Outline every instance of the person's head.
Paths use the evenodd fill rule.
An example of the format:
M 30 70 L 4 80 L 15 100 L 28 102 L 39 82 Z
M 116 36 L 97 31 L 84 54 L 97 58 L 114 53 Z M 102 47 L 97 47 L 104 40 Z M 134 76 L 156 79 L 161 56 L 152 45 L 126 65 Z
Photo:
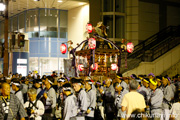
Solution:
M 168 81 L 169 81 L 167 76 L 163 76 L 165 77 L 162 77 L 162 82 L 163 86 L 167 86 L 168 85 Z
M 64 93 L 67 97 L 70 93 L 71 95 L 71 84 L 70 83 L 66 83 L 62 86 L 63 90 L 63 95 Z
M 61 76 L 59 77 L 63 77 L 63 73 L 58 74 Z
M 160 87 L 162 83 L 162 77 L 160 76 L 156 76 L 157 86 Z
M 119 83 L 115 83 L 115 91 L 117 92 L 121 92 L 123 88 Z
M 30 88 L 32 89 L 29 89 L 27 93 L 30 101 L 32 102 L 36 100 L 37 92 L 38 91 L 34 88 Z
M 129 84 L 130 90 L 137 90 L 139 85 L 138 81 L 134 80 L 131 80 Z
M 145 78 L 144 75 L 138 75 L 138 79 L 142 80 L 143 79 Z
M 96 88 L 102 87 L 100 86 L 102 85 L 100 81 L 97 81 L 96 84 Z
M 17 72 L 15 75 L 16 78 L 19 78 L 19 74 Z
M 21 79 L 22 78 L 22 74 L 19 74 L 19 78 Z
M 13 79 L 12 80 L 12 87 L 13 91 L 18 91 L 19 90 L 21 85 L 19 79 L 15 78 Z
M 81 88 L 82 83 L 81 85 L 82 80 L 79 78 L 73 78 L 71 79 L 73 87 L 73 90 L 74 88 L 75 92 L 78 92 Z
M 12 76 L 12 79 L 17 77 L 16 76 L 14 73 Z
M 127 77 L 123 77 L 124 82 L 127 84 L 129 84 L 129 78 Z
M 51 73 L 54 75 L 56 75 L 56 72 L 54 71 Z
M 131 76 L 131 80 L 132 78 L 133 80 L 138 79 L 136 75 L 134 74 L 132 74 Z
M 25 83 L 26 79 L 26 77 L 21 77 L 20 81 L 21 79 L 21 83 Z
M 65 81 L 65 78 L 59 78 L 57 81 L 57 86 L 62 87 Z
M 107 76 L 105 83 L 107 88 L 108 87 L 111 85 L 112 81 L 112 79 L 108 77 Z
M 148 74 L 148 78 L 150 79 L 154 79 L 155 75 L 153 73 L 149 73 L 151 74 Z
M 38 74 L 37 75 L 37 79 L 40 79 L 41 76 Z
M 54 80 L 52 76 L 47 76 L 45 82 L 46 89 L 49 89 L 52 85 L 54 82 Z
M 152 79 L 150 79 L 149 87 L 151 90 L 155 90 L 157 87 L 157 83 L 158 85 L 157 81 L 156 81 Z
M 46 75 L 43 75 L 41 79 L 44 80 L 46 79 Z
M 40 79 L 35 79 L 33 82 L 35 87 L 38 88 L 40 88 L 42 83 L 42 80 Z
M 9 78 L 6 78 L 6 81 L 9 85 L 11 82 L 11 78 L 7 77 Z
M 116 82 L 121 83 L 122 79 L 122 75 L 123 74 L 119 73 L 117 74 L 116 75 Z
M 10 94 L 10 85 L 7 83 L 2 83 L 1 86 L 1 92 L 3 96 L 9 96 Z
M 145 87 L 148 88 L 149 86 L 149 78 L 145 78 L 141 80 L 144 82 L 142 82 Z
M 85 80 L 84 85 L 85 85 L 85 89 L 88 90 L 92 88 L 92 82 L 89 80 Z

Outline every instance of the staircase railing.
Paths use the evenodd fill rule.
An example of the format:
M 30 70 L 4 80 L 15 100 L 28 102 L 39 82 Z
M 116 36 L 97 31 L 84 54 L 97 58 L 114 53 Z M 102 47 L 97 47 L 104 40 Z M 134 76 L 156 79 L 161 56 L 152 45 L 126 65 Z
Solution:
M 144 61 L 149 62 L 153 61 L 161 56 L 173 48 L 180 44 L 180 26 L 170 26 L 166 28 L 165 28 L 156 34 L 150 37 L 141 43 L 135 46 L 135 48 L 134 52 L 128 55 L 128 59 L 131 59 L 131 61 L 129 61 L 133 63 L 138 65 L 132 65 L 134 66 L 138 66 L 140 62 Z M 128 67 L 129 68 L 127 69 L 120 70 L 122 71 L 122 73 L 127 71 L 133 69 L 132 67 Z M 138 59 L 138 62 L 132 62 L 133 60 L 133 59 L 137 61 Z M 130 63 L 128 62 L 128 66 L 132 63 Z
M 168 40 L 174 38 L 178 36 L 180 32 L 180 26 L 170 26 L 165 28 L 164 29 L 152 36 L 142 42 L 135 46 L 134 51 L 134 52 L 128 55 L 128 58 L 137 58 L 135 59 L 139 58 L 143 61 L 145 61 L 145 52 L 149 50 L 154 46 L 156 46 L 165 41 L 170 41 Z

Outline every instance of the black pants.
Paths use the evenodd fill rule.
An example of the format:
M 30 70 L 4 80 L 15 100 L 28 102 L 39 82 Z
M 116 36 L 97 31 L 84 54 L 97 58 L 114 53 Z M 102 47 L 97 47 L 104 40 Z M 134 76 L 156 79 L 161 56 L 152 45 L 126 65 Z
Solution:
M 114 113 L 106 113 L 106 120 L 113 120 L 114 118 Z
M 91 117 L 85 116 L 85 120 L 94 120 L 94 117 Z
M 51 113 L 46 113 L 42 116 L 42 120 L 53 120 L 52 116 L 51 118 Z

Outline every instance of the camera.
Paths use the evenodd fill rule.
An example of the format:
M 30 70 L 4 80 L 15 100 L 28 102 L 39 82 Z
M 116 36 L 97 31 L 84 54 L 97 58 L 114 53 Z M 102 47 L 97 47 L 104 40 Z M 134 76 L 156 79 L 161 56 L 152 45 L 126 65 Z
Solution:
M 28 116 L 31 116 L 31 109 L 33 108 L 30 107 L 26 108 L 26 109 Z

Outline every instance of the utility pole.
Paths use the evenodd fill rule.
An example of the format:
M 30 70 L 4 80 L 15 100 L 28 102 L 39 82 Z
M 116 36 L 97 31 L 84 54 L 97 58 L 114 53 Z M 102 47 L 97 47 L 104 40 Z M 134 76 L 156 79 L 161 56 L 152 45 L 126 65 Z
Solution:
M 9 64 L 8 66 L 9 61 L 8 54 L 8 6 L 9 0 L 5 0 L 5 5 L 6 7 L 4 15 L 5 20 L 4 25 L 4 59 L 3 68 L 3 72 L 4 76 L 8 76 L 8 70 Z

